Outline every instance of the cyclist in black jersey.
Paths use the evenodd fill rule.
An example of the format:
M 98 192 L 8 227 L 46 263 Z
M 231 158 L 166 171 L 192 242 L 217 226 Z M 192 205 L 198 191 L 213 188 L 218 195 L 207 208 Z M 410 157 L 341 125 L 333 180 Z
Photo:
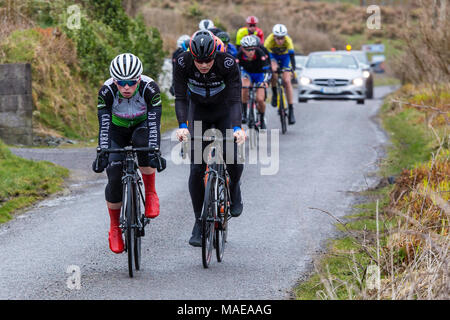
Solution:
M 153 79 L 142 74 L 142 64 L 138 57 L 130 53 L 117 55 L 112 61 L 110 67 L 111 78 L 106 81 L 98 93 L 99 147 L 103 149 L 112 148 L 122 148 L 132 143 L 137 147 L 159 147 L 160 141 L 160 122 L 162 106 L 159 87 Z M 105 196 L 110 217 L 109 245 L 111 250 L 116 253 L 121 253 L 125 249 L 119 224 L 120 210 L 122 203 L 122 164 L 123 154 L 110 154 L 109 156 L 99 157 L 93 162 L 93 170 L 98 173 L 102 172 L 106 168 L 108 183 L 105 189 Z M 155 170 L 162 171 L 165 167 L 165 159 L 160 163 L 155 154 L 143 153 L 138 153 L 138 162 L 145 188 L 146 207 L 145 214 L 147 218 L 156 218 L 159 214 L 159 201 L 155 187 Z
M 266 129 L 264 117 L 265 109 L 265 94 L 264 89 L 267 88 L 267 83 L 270 79 L 271 73 L 270 63 L 268 57 L 258 46 L 257 37 L 250 35 L 242 38 L 241 43 L 241 47 L 236 57 L 241 69 L 242 82 L 243 86 L 248 87 L 251 83 L 255 86 L 265 86 L 261 88 L 256 89 L 256 98 L 257 106 L 260 116 L 260 129 Z M 249 90 L 244 88 L 242 91 L 242 111 L 243 113 L 242 122 L 246 123 L 247 104 L 248 100 Z
M 177 49 L 173 52 L 172 57 L 172 83 L 170 89 L 169 87 L 169 92 L 173 95 L 174 95 L 173 78 L 173 73 L 175 68 L 176 58 L 182 53 L 188 50 L 189 43 L 190 39 L 190 35 L 183 35 L 178 38 L 177 43 Z
M 234 57 L 224 52 L 218 52 L 216 41 L 212 33 L 206 30 L 199 30 L 191 38 L 189 51 L 178 56 L 174 74 L 175 100 L 175 106 L 179 127 L 177 131 L 177 136 L 180 140 L 187 140 L 189 136 L 194 136 L 194 121 L 196 126 L 201 121 L 201 133 L 195 133 L 201 135 L 212 126 L 221 131 L 223 136 L 227 136 L 227 129 L 231 130 L 238 144 L 245 142 L 245 133 L 241 128 L 241 82 L 239 69 Z M 206 167 L 204 160 L 195 158 L 195 141 L 191 146 L 191 162 L 189 182 L 189 191 L 191 196 L 195 218 L 195 223 L 189 243 L 194 246 L 201 246 L 201 226 L 199 222 L 204 198 L 204 187 L 203 178 Z M 242 213 L 243 207 L 240 188 L 240 179 L 243 169 L 243 164 L 237 164 L 237 147 L 234 143 L 234 160 L 232 164 L 227 161 L 227 168 L 230 175 L 231 203 L 231 215 L 237 217 Z M 227 159 L 226 154 L 226 143 L 224 149 L 224 159 Z M 201 156 L 206 145 L 202 144 Z M 186 96 L 186 90 L 189 90 L 190 94 Z

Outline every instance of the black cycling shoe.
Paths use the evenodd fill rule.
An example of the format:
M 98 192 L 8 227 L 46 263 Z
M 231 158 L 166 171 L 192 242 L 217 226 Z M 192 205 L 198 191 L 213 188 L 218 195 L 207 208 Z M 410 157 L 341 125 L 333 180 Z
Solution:
M 240 186 L 239 184 L 233 188 L 230 188 L 231 198 L 231 200 L 230 213 L 232 217 L 236 217 L 240 216 L 243 210 L 243 205 L 241 195 Z
M 288 120 L 288 124 L 291 125 L 295 124 L 296 123 L 296 119 L 295 119 L 293 107 L 289 107 Z
M 272 94 L 272 98 L 271 103 L 272 107 L 277 107 L 277 94 Z
M 234 204 L 231 205 L 230 209 L 230 213 L 232 217 L 236 217 L 240 216 L 243 210 L 243 204 L 241 201 L 240 203 Z
M 189 241 L 189 244 L 192 246 L 197 247 L 201 247 L 202 245 L 202 227 L 200 219 L 199 221 L 200 214 L 196 215 L 196 220 L 192 231 L 192 235 Z
M 262 113 L 260 116 L 260 120 L 259 124 L 260 122 L 259 128 L 263 130 L 266 129 L 267 129 L 264 118 L 264 116 Z

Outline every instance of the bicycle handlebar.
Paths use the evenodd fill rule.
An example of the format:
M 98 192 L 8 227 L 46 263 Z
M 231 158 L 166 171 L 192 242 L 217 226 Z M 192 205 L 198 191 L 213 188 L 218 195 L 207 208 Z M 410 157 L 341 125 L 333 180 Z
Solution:
M 243 89 L 248 89 L 257 88 L 255 89 L 260 88 L 267 88 L 264 86 L 242 86 Z
M 159 147 L 136 147 L 136 148 L 129 146 L 127 146 L 123 148 L 113 148 L 103 149 L 99 147 L 97 147 L 97 155 L 99 156 L 104 154 L 115 153 L 137 152 L 154 152 L 159 153 L 160 150 Z
M 219 138 L 215 136 L 209 136 L 205 137 L 201 136 L 197 136 L 195 137 L 191 137 L 191 140 L 200 140 L 205 142 L 222 141 L 230 141 L 235 142 L 236 138 L 235 137 L 231 137 Z

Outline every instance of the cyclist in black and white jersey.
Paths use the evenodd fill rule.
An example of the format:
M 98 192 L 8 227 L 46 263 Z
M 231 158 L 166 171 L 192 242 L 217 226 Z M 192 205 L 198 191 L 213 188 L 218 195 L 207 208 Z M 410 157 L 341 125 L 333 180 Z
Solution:
M 153 79 L 142 74 L 143 69 L 142 64 L 138 57 L 130 53 L 117 55 L 112 61 L 110 67 L 111 78 L 106 81 L 98 93 L 99 147 L 103 149 L 112 148 L 123 148 L 131 143 L 136 147 L 159 147 L 160 141 L 160 123 L 162 107 L 159 87 Z M 109 241 L 110 249 L 117 254 L 123 252 L 124 248 L 121 230 L 119 226 L 120 209 L 122 204 L 122 182 L 121 184 L 123 154 L 112 154 L 95 159 L 93 165 L 93 171 L 100 173 L 106 168 L 108 183 L 104 192 L 111 221 L 109 235 Z M 159 162 L 156 155 L 147 153 L 138 153 L 138 162 L 145 188 L 145 196 L 146 200 L 145 217 L 154 218 L 159 215 L 159 201 L 155 187 L 155 167 L 160 171 L 165 168 L 165 161 Z

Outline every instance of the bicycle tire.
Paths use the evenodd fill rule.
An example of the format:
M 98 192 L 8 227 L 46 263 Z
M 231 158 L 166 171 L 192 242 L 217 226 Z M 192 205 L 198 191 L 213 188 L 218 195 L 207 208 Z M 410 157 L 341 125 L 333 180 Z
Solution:
M 221 199 L 219 208 L 223 208 L 223 212 L 220 212 L 220 227 L 216 229 L 216 238 L 215 236 L 216 243 L 215 248 L 216 246 L 216 257 L 218 262 L 222 262 L 224 254 L 225 249 L 228 230 L 228 216 L 229 210 L 227 190 L 226 184 L 224 182 L 220 182 L 218 187 L 219 193 L 218 199 Z
M 280 87 L 278 92 L 279 102 L 279 106 L 280 118 L 281 124 L 282 134 L 285 134 L 287 131 L 287 124 L 286 107 L 285 102 L 283 89 L 281 88 Z
M 215 178 L 213 174 L 209 174 L 205 190 L 205 194 L 203 210 L 202 217 L 202 262 L 204 268 L 208 268 L 211 261 L 212 253 L 214 243 L 215 231 L 214 233 L 215 225 L 216 211 L 216 207 L 215 182 Z
M 252 115 L 252 121 L 249 120 L 249 132 L 250 148 L 253 149 L 257 147 L 258 143 L 258 129 L 256 126 L 256 116 L 255 112 L 256 108 L 255 104 L 252 100 L 250 103 L 251 108 L 250 112 Z
M 134 247 L 133 245 L 134 253 L 134 258 L 135 268 L 136 270 L 140 270 L 141 260 L 141 237 L 140 230 L 138 230 L 139 221 L 137 221 L 141 218 L 142 208 L 140 207 L 139 194 L 137 188 L 135 184 L 133 184 L 133 188 L 134 208 L 135 208 L 133 218 L 133 225 L 135 226 L 133 234 L 134 238 Z
M 126 191 L 125 193 L 126 197 L 125 212 L 125 243 L 127 251 L 129 276 L 133 278 L 133 258 L 134 252 L 133 248 L 134 246 L 133 242 L 134 238 L 133 233 L 134 235 L 134 229 L 132 228 L 133 208 L 133 196 L 131 182 L 132 181 L 128 180 L 125 185 Z

